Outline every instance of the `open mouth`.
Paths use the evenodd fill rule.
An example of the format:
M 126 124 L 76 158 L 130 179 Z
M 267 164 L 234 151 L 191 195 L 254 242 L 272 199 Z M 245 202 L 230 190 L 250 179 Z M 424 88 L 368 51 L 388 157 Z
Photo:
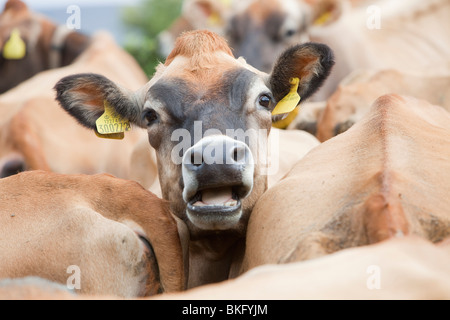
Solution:
M 198 191 L 193 198 L 189 201 L 188 206 L 188 210 L 196 212 L 208 212 L 212 213 L 216 212 L 219 213 L 229 212 L 233 212 L 241 209 L 240 192 L 239 187 L 234 187 L 226 186 L 228 187 L 223 187 L 206 189 Z

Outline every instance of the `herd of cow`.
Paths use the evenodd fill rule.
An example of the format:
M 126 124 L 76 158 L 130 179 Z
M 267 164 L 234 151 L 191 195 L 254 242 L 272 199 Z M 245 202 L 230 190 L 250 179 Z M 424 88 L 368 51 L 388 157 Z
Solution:
M 450 0 L 244 0 L 184 0 L 182 16 L 159 39 L 167 61 L 159 65 L 150 82 L 138 65 L 106 32 L 90 37 L 57 26 L 43 16 L 30 11 L 22 0 L 8 0 L 0 20 L 0 299 L 96 299 L 101 298 L 210 299 L 450 299 Z M 14 45 L 27 47 L 22 55 L 9 52 Z M 292 100 L 298 93 L 302 103 Z M 106 133 L 98 121 L 108 125 Z

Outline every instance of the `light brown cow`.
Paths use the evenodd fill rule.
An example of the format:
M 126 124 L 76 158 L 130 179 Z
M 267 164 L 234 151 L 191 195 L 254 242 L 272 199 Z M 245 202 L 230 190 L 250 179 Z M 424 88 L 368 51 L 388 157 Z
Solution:
M 273 65 L 280 54 L 290 46 L 309 40 L 309 28 L 314 24 L 324 20 L 324 13 L 331 13 L 327 19 L 331 21 L 340 14 L 339 0 L 192 0 L 184 0 L 182 14 L 168 30 L 163 31 L 159 36 L 160 51 L 163 56 L 168 56 L 173 49 L 176 37 L 187 31 L 206 29 L 226 37 L 236 56 L 243 56 L 249 64 L 265 72 L 270 72 Z M 352 7 L 357 7 L 367 3 L 371 3 L 376 0 L 350 0 Z
M 425 240 L 412 237 L 408 237 L 401 239 L 395 239 L 373 245 L 348 249 L 313 260 L 282 265 L 273 265 L 256 268 L 237 279 L 192 290 L 179 294 L 159 295 L 154 299 L 169 300 L 173 299 L 182 300 L 320 300 L 434 300 L 439 299 L 446 300 L 450 299 L 450 246 L 443 244 L 437 246 Z M 253 315 L 265 309 L 254 307 L 252 312 L 247 309 L 245 313 Z
M 93 133 L 76 124 L 73 120 L 56 102 L 53 87 L 58 80 L 67 75 L 79 72 L 101 72 L 122 85 L 130 88 L 137 89 L 147 82 L 147 78 L 134 59 L 118 46 L 109 35 L 101 33 L 93 37 L 93 41 L 89 47 L 74 64 L 66 67 L 43 72 L 6 93 L 0 97 L 0 177 L 5 177 L 26 170 L 44 170 L 67 174 L 84 174 L 109 173 L 121 178 L 130 178 L 130 158 L 133 151 L 134 144 L 146 135 L 145 131 L 137 129 L 126 133 L 124 141 L 106 140 L 97 138 Z
M 187 258 L 187 251 L 183 251 L 183 244 L 187 249 L 188 234 L 184 224 L 180 222 L 177 228 L 177 222 L 170 212 L 168 203 L 158 198 L 134 182 L 122 180 L 106 175 L 85 176 L 79 175 L 69 176 L 37 171 L 20 174 L 0 180 L 0 279 L 11 279 L 35 276 L 47 279 L 65 285 L 75 285 L 75 292 L 83 294 L 129 297 L 149 296 L 164 292 L 180 291 L 184 289 L 187 281 L 184 258 Z
M 433 104 L 439 105 L 450 111 L 450 69 L 441 64 L 437 70 L 424 70 L 421 72 L 402 72 L 395 70 L 384 70 L 380 71 L 372 70 L 367 70 L 356 72 L 348 77 L 339 87 L 335 94 L 329 99 L 323 113 L 319 119 L 317 136 L 321 141 L 325 141 L 340 133 L 345 131 L 364 116 L 368 111 L 375 100 L 379 97 L 386 94 L 393 93 L 411 96 L 428 101 Z
M 333 64 L 333 54 L 326 46 L 312 43 L 293 47 L 281 56 L 271 76 L 252 68 L 241 59 L 235 59 L 224 39 L 209 31 L 199 31 L 184 34 L 178 41 L 175 49 L 148 84 L 136 92 L 121 87 L 101 75 L 89 74 L 74 75 L 63 79 L 56 85 L 57 99 L 64 108 L 88 128 L 96 129 L 95 121 L 104 113 L 104 100 L 108 101 L 122 117 L 139 126 L 147 129 L 150 143 L 157 153 L 159 175 L 163 197 L 171 203 L 172 212 L 187 223 L 191 235 L 190 256 L 190 287 L 229 278 L 232 263 L 243 244 L 248 219 L 255 203 L 267 188 L 267 139 L 271 126 L 271 113 L 277 104 L 291 89 L 290 79 L 296 77 L 301 79 L 297 92 L 305 99 L 312 94 L 328 75 Z
M 246 252 L 242 272 L 264 264 L 285 263 L 315 258 L 347 248 L 372 244 L 386 239 L 408 235 L 416 235 L 436 243 L 450 236 L 450 217 L 449 213 L 450 199 L 446 196 L 450 191 L 450 113 L 441 108 L 420 100 L 394 95 L 388 95 L 378 99 L 368 114 L 350 130 L 324 143 L 313 150 L 299 162 L 286 178 L 262 196 L 255 207 L 248 225 Z
M 246 309 L 245 313 L 253 315 L 264 314 L 264 304 L 257 308 L 259 300 L 354 300 L 446 300 L 450 299 L 450 275 L 449 271 L 450 259 L 450 242 L 435 245 L 422 239 L 409 237 L 401 239 L 394 239 L 378 244 L 357 248 L 348 249 L 315 260 L 284 265 L 275 265 L 258 267 L 237 279 L 218 284 L 209 285 L 182 293 L 158 295 L 149 299 L 154 300 L 253 300 L 252 311 Z M 118 297 L 74 295 L 67 292 L 66 288 L 38 279 L 23 279 L 14 281 L 0 281 L 0 299 L 25 300 L 69 300 L 116 299 Z M 274 311 L 267 310 L 269 314 L 274 315 Z
M 352 9 L 346 1 L 337 1 L 338 8 L 333 11 L 338 13 L 325 25 L 311 28 L 309 33 L 312 40 L 326 44 L 332 48 L 336 55 L 336 65 L 332 75 L 315 98 L 320 101 L 325 100 L 336 90 L 339 83 L 353 71 L 361 69 L 389 69 L 394 68 L 401 71 L 410 71 L 419 68 L 427 68 L 430 64 L 443 65 L 447 63 L 450 55 L 449 37 L 450 23 L 450 2 L 446 0 L 432 0 L 424 2 L 419 0 L 401 1 L 382 0 L 376 1 L 371 5 Z M 346 35 L 343 42 L 342 35 Z
M 0 15 L 0 62 L 0 94 L 5 92 L 42 71 L 69 65 L 89 46 L 90 39 L 86 36 L 68 29 L 64 26 L 58 27 L 46 18 L 30 11 L 24 2 L 20 0 L 8 0 L 3 11 Z M 5 48 L 15 31 L 18 32 L 18 38 L 26 44 L 26 51 L 24 56 L 4 56 Z

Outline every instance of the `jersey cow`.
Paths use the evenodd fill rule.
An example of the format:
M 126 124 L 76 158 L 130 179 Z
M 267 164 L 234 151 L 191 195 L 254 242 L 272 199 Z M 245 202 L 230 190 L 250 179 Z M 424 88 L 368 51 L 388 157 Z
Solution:
M 356 248 L 347 249 L 312 261 L 299 262 L 285 265 L 274 265 L 259 267 L 236 279 L 191 290 L 182 293 L 166 294 L 150 297 L 151 300 L 269 300 L 348 300 L 389 300 L 450 300 L 450 276 L 448 269 L 450 262 L 450 241 L 436 245 L 422 239 L 407 237 L 402 239 L 394 239 L 378 244 Z M 112 296 L 97 296 L 75 295 L 67 292 L 67 288 L 36 278 L 0 281 L 0 300 L 67 300 L 118 299 Z M 253 315 L 266 314 L 268 310 L 263 307 L 250 306 L 243 312 Z
M 0 179 L 25 170 L 43 170 L 66 174 L 84 174 L 109 173 L 121 178 L 129 179 L 131 175 L 129 162 L 135 144 L 147 133 L 143 130 L 134 130 L 126 135 L 123 141 L 100 139 L 81 126 L 77 125 L 69 115 L 61 109 L 55 99 L 53 87 L 56 82 L 63 77 L 78 72 L 101 72 L 124 86 L 136 89 L 146 83 L 148 79 L 133 58 L 117 45 L 109 35 L 101 33 L 94 36 L 91 44 L 84 52 L 77 61 L 69 66 L 43 72 L 28 80 L 17 87 L 0 96 Z
M 107 295 L 131 298 L 184 290 L 187 278 L 184 259 L 188 251 L 183 251 L 183 245 L 188 245 L 187 232 L 180 221 L 179 225 L 170 212 L 168 203 L 158 198 L 134 182 L 117 179 L 107 175 L 85 176 L 80 175 L 68 176 L 38 171 L 20 174 L 0 180 L 0 279 L 14 279 L 32 276 L 44 278 L 65 285 L 71 285 L 78 294 Z
M 450 298 L 450 277 L 448 264 L 450 263 L 450 250 L 449 241 L 437 245 L 425 240 L 414 237 L 406 237 L 401 239 L 393 239 L 377 244 L 356 248 L 351 248 L 310 261 L 305 261 L 282 265 L 269 265 L 256 268 L 236 279 L 219 284 L 206 286 L 181 293 L 170 294 L 154 297 L 154 299 L 175 300 L 340 300 L 444 300 Z M 252 310 L 246 309 L 246 313 L 254 315 L 263 314 L 264 309 L 251 306 Z
M 441 106 L 450 111 L 450 69 L 443 65 L 439 65 L 437 70 L 426 70 L 414 72 L 401 72 L 397 70 L 370 70 L 358 71 L 346 78 L 336 91 L 327 102 L 323 113 L 319 118 L 317 136 L 320 141 L 325 141 L 345 131 L 361 119 L 368 111 L 375 100 L 382 95 L 393 93 L 411 96 L 428 101 L 433 104 Z M 296 128 L 295 123 L 292 127 Z
M 246 252 L 242 272 L 266 264 L 287 263 L 315 258 L 347 248 L 373 244 L 390 238 L 415 235 L 436 243 L 450 236 L 450 217 L 449 213 L 450 199 L 446 196 L 450 191 L 450 165 L 448 159 L 450 155 L 450 114 L 441 107 L 434 106 L 424 101 L 396 95 L 388 95 L 378 99 L 365 117 L 348 131 L 324 143 L 313 150 L 300 161 L 284 180 L 266 192 L 260 199 L 255 207 L 248 225 Z
M 31 12 L 28 8 L 25 3 L 19 0 L 8 0 L 3 11 L 0 16 L 0 94 L 5 92 L 42 71 L 69 65 L 88 47 L 90 40 L 87 36 L 81 34 L 73 31 L 64 26 L 57 26 L 43 16 Z
M 209 31 L 194 31 L 180 36 L 174 50 L 149 83 L 135 93 L 100 75 L 94 74 L 78 74 L 62 79 L 56 86 L 57 98 L 63 108 L 89 129 L 97 130 L 96 121 L 105 111 L 104 105 L 106 100 L 121 117 L 142 128 L 147 128 L 150 143 L 157 153 L 159 175 L 163 197 L 171 203 L 172 212 L 187 223 L 191 235 L 190 256 L 190 287 L 229 278 L 233 257 L 243 243 L 248 219 L 255 203 L 267 188 L 267 177 L 264 172 L 267 165 L 267 139 L 271 126 L 271 113 L 279 101 L 291 91 L 290 78 L 300 78 L 298 93 L 305 99 L 313 93 L 327 77 L 333 64 L 333 54 L 325 45 L 309 43 L 292 47 L 281 56 L 272 74 L 268 75 L 253 68 L 240 59 L 235 59 L 224 39 Z

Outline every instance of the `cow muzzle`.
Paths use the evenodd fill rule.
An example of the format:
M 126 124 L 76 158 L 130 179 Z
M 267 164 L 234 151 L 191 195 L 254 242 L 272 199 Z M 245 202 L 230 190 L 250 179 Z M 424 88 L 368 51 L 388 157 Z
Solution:
M 229 230 L 239 223 L 243 211 L 242 201 L 252 193 L 255 167 L 253 156 L 249 147 L 244 143 L 225 136 L 218 135 L 206 137 L 187 150 L 183 158 L 182 170 L 184 185 L 183 198 L 187 206 L 187 216 L 194 225 L 203 230 Z

